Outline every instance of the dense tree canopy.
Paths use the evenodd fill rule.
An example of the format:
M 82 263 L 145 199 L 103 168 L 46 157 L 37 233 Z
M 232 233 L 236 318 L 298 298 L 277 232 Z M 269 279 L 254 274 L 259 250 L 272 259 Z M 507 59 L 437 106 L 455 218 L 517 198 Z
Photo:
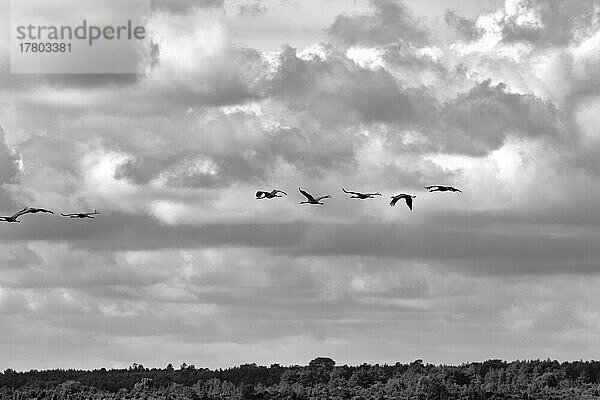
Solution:
M 183 363 L 177 370 L 170 364 L 164 369 L 148 368 L 136 363 L 127 369 L 69 370 L 54 370 L 17 372 L 9 368 L 0 374 L 0 399 L 7 399 L 203 399 L 218 400 L 267 399 L 305 400 L 314 399 L 416 399 L 420 400 L 453 399 L 600 399 L 600 361 L 559 362 L 550 360 L 514 361 L 491 360 L 454 366 L 424 364 L 421 359 L 408 364 L 397 363 L 393 365 L 365 364 L 357 366 L 336 366 L 332 359 L 320 357 L 311 361 L 308 366 L 281 366 L 275 363 L 268 367 L 249 364 L 223 370 L 210 370 Z

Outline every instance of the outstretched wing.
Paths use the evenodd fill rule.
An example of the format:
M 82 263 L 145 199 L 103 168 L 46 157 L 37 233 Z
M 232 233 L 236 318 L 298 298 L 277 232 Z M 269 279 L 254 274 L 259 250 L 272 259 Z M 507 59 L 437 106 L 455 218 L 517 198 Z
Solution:
M 11 216 L 9 217 L 12 219 L 18 218 L 19 217 L 30 212 L 30 209 L 26 207 Z
M 40 212 L 54 214 L 54 212 L 50 210 L 41 208 L 38 208 L 37 211 Z
M 92 212 L 82 213 L 73 213 L 65 214 L 61 212 L 60 215 L 64 217 L 77 218 L 93 218 L 93 215 L 100 215 L 101 213 L 97 210 L 96 209 Z
M 300 188 L 298 188 L 301 194 L 305 196 L 310 202 L 314 202 L 316 201 L 314 197 L 312 195 L 305 191 Z
M 329 198 L 331 198 L 331 196 L 330 195 L 326 195 L 324 196 L 319 197 L 315 200 L 318 202 L 321 200 Z
M 412 196 L 405 196 L 404 198 L 409 209 L 412 211 L 413 207 L 413 200 Z
M 363 193 L 353 191 L 349 191 L 345 190 L 346 189 L 342 187 L 343 192 L 348 194 L 363 195 Z
M 437 185 L 433 185 L 429 186 L 426 186 L 425 189 L 430 190 L 435 190 L 440 189 L 441 186 Z
M 281 190 L 274 190 L 274 194 L 281 193 L 287 196 L 287 193 Z

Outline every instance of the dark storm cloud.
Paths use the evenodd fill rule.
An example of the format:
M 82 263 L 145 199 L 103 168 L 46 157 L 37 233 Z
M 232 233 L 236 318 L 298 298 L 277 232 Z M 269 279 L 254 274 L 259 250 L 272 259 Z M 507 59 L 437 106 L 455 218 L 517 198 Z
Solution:
M 310 60 L 305 60 L 298 57 L 294 49 L 286 46 L 280 56 L 280 64 L 270 90 L 271 95 L 284 101 L 292 108 L 302 111 L 307 110 L 326 125 L 347 125 L 364 122 L 369 123 L 377 121 L 392 122 L 418 123 L 424 121 L 432 110 L 432 98 L 419 90 L 403 89 L 398 81 L 387 71 L 380 69 L 374 71 L 361 68 L 353 62 L 342 56 L 333 54 L 325 60 L 316 57 Z
M 243 103 L 261 98 L 264 84 L 265 64 L 259 52 L 253 49 L 232 46 L 225 49 L 217 55 L 200 60 L 201 65 L 190 70 L 180 71 L 170 60 L 167 67 L 159 55 L 160 67 L 141 83 L 141 90 L 131 93 L 130 103 L 135 106 L 140 107 L 140 111 L 151 113 L 167 113 L 189 107 L 230 105 Z M 109 108 L 112 103 L 106 104 Z
M 385 44 L 401 40 L 416 44 L 423 44 L 427 42 L 428 36 L 426 28 L 414 17 L 406 6 L 400 0 L 371 0 L 372 14 L 351 16 L 342 15 L 338 16 L 328 31 L 333 38 L 346 45 L 363 44 L 370 45 Z
M 411 145 L 418 151 L 448 151 L 467 154 L 484 154 L 501 146 L 508 134 L 545 136 L 553 138 L 562 136 L 561 116 L 552 104 L 543 102 L 534 96 L 509 93 L 504 85 L 492 85 L 487 81 L 441 105 L 427 88 L 403 88 L 391 74 L 383 69 L 371 70 L 362 68 L 341 55 L 334 53 L 323 59 L 317 57 L 310 59 L 299 58 L 294 49 L 286 47 L 280 56 L 280 64 L 273 78 L 266 80 L 262 73 L 265 66 L 257 53 L 249 50 L 238 52 L 230 73 L 219 70 L 206 84 L 181 86 L 169 89 L 161 83 L 152 88 L 152 83 L 125 95 L 128 99 L 122 107 L 142 107 L 144 115 L 152 110 L 160 112 L 200 105 L 207 101 L 231 102 L 236 103 L 254 98 L 269 98 L 281 101 L 301 116 L 292 122 L 295 126 L 265 130 L 259 117 L 238 113 L 223 115 L 193 130 L 185 126 L 184 121 L 197 125 L 191 117 L 185 116 L 181 123 L 181 131 L 168 140 L 180 144 L 172 147 L 156 146 L 139 153 L 139 140 L 147 140 L 149 132 L 161 143 L 159 128 L 168 130 L 174 128 L 154 117 L 160 124 L 130 121 L 129 128 L 137 130 L 122 137 L 122 129 L 114 130 L 114 126 L 98 127 L 89 132 L 121 144 L 117 147 L 130 152 L 134 157 L 117 168 L 116 177 L 130 179 L 137 184 L 145 184 L 162 175 L 169 186 L 176 187 L 224 187 L 234 182 L 261 182 L 279 161 L 284 161 L 312 176 L 324 175 L 325 171 L 342 170 L 355 163 L 354 147 L 357 142 L 350 127 L 360 124 L 387 123 L 391 128 L 388 137 L 391 144 L 402 139 L 395 132 L 413 128 L 422 131 L 427 142 Z M 30 163 L 37 157 L 47 158 L 46 154 L 69 153 L 68 144 L 56 142 L 56 153 L 33 149 L 25 153 L 25 159 Z M 65 172 L 73 160 L 65 157 L 54 157 L 56 162 L 46 163 L 55 166 L 64 165 Z M 210 173 L 197 168 L 203 156 L 216 172 Z M 246 63 L 251 67 L 244 79 L 237 73 Z M 43 103 L 49 117 L 56 107 L 53 102 Z M 107 95 L 103 110 L 109 113 L 114 106 Z M 70 102 L 71 106 L 82 107 L 81 102 Z M 409 176 L 414 177 L 420 171 L 413 171 Z M 403 143 L 398 149 L 409 149 Z M 238 138 L 256 136 L 249 140 Z
M 283 102 L 301 116 L 291 120 L 297 126 L 264 128 L 259 116 L 240 112 L 207 114 L 206 122 L 199 124 L 195 114 L 177 113 L 178 123 L 168 123 L 157 117 L 140 121 L 133 119 L 115 129 L 113 118 L 81 121 L 76 132 L 101 136 L 114 147 L 134 156 L 117 168 L 115 177 L 143 185 L 162 176 L 167 185 L 174 187 L 226 187 L 236 182 L 262 182 L 281 160 L 311 176 L 323 176 L 327 171 L 344 170 L 356 164 L 355 146 L 361 142 L 355 135 L 357 129 L 347 129 L 361 123 L 366 126 L 383 122 L 389 126 L 386 135 L 391 150 L 398 152 L 415 151 L 420 152 L 443 151 L 481 155 L 500 147 L 508 135 L 560 138 L 563 134 L 561 115 L 552 104 L 543 102 L 534 96 L 510 93 L 504 84 L 493 85 L 488 81 L 476 85 L 469 91 L 442 105 L 425 88 L 405 89 L 385 70 L 371 71 L 360 67 L 346 58 L 335 54 L 324 60 L 318 57 L 307 60 L 298 57 L 295 50 L 287 47 L 280 57 L 281 64 L 272 80 L 258 85 L 268 87 L 268 95 Z M 77 155 L 67 142 L 38 137 L 22 145 L 25 160 L 46 159 L 46 164 L 73 174 L 78 172 L 69 170 Z M 410 170 L 390 165 L 383 173 L 391 181 L 422 183 L 427 179 L 421 169 Z M 421 131 L 426 141 L 404 145 L 401 133 L 406 128 L 414 128 Z M 168 140 L 175 146 L 151 145 L 163 142 L 163 130 L 177 130 Z M 441 176 L 439 169 L 428 167 L 428 175 Z M 150 144 L 142 152 L 139 146 L 140 140 Z M 427 166 L 417 158 L 413 161 L 422 167 Z M 51 153 L 42 148 L 54 148 Z
M 0 226 L 0 239 L 5 242 L 15 242 L 26 240 L 73 244 L 75 248 L 97 250 L 110 250 L 114 251 L 127 250 L 186 249 L 213 247 L 255 247 L 260 248 L 292 246 L 301 241 L 307 229 L 307 223 L 301 222 L 263 223 L 259 222 L 223 223 L 207 224 L 198 226 L 194 225 L 171 226 L 163 224 L 151 217 L 113 212 L 105 213 L 90 224 L 80 221 L 50 216 L 39 218 L 35 221 L 23 218 L 23 223 L 14 226 L 4 225 Z
M 541 46 L 549 46 L 564 45 L 570 42 L 579 40 L 588 36 L 596 30 L 600 15 L 599 4 L 597 0 L 529 0 L 519 3 L 524 5 L 525 9 L 532 12 L 540 18 L 540 23 L 518 23 L 519 14 L 507 18 L 504 24 L 503 33 L 506 42 L 525 41 Z
M 525 95 L 508 92 L 505 84 L 492 85 L 488 79 L 474 87 L 469 92 L 460 94 L 454 99 L 446 103 L 441 112 L 440 131 L 454 131 L 451 135 L 439 138 L 440 142 L 445 144 L 444 150 L 449 150 L 454 152 L 475 153 L 485 154 L 491 150 L 499 148 L 510 133 L 519 136 L 544 136 L 556 139 L 565 138 L 566 132 L 563 117 L 555 105 L 549 102 L 545 102 L 533 95 Z
M 50 324 L 59 327 L 64 327 L 71 330 L 89 333 L 90 332 L 102 332 L 106 334 L 112 335 L 133 337 L 138 336 L 160 336 L 172 334 L 181 335 L 195 335 L 200 340 L 208 338 L 206 334 L 211 334 L 210 337 L 215 338 L 214 328 L 210 327 L 211 323 L 207 321 L 200 326 L 193 324 L 184 322 L 181 317 L 170 315 L 165 315 L 158 318 L 154 315 L 115 316 L 105 315 L 97 313 L 89 315 L 70 315 L 59 319 L 53 318 L 48 318 Z
M 0 82 L 4 89 L 11 88 L 19 90 L 30 90 L 45 85 L 49 87 L 53 87 L 67 89 L 79 88 L 84 89 L 104 88 L 130 86 L 134 85 L 139 82 L 142 76 L 134 74 L 50 74 L 44 75 L 22 74 L 9 74 L 9 66 L 5 64 L 6 70 L 2 71 L 3 66 L 0 61 Z
M 425 87 L 415 88 L 404 88 L 390 73 L 383 69 L 371 70 L 363 69 L 343 56 L 331 55 L 325 61 L 317 57 L 309 60 L 299 59 L 294 49 L 287 47 L 280 57 L 281 64 L 274 79 L 270 92 L 271 96 L 285 101 L 290 107 L 299 111 L 308 111 L 326 126 L 347 125 L 366 123 L 384 122 L 399 127 L 420 129 L 439 146 L 438 150 L 469 154 L 483 154 L 500 147 L 509 134 L 528 136 L 544 136 L 557 139 L 564 138 L 565 132 L 563 116 L 553 103 L 545 102 L 533 95 L 526 95 L 509 92 L 505 84 L 492 85 L 489 79 L 477 84 L 467 92 L 458 94 L 455 99 L 442 104 Z
M 175 187 L 210 188 L 218 188 L 227 187 L 235 182 L 258 183 L 263 179 L 277 159 L 278 153 L 270 153 L 266 154 L 262 152 L 246 156 L 242 154 L 234 155 L 218 155 L 210 158 L 211 163 L 218 172 L 212 173 L 205 173 L 194 171 L 193 167 L 187 169 L 180 167 L 188 162 L 192 165 L 196 164 L 194 153 L 183 152 L 172 156 L 168 160 L 155 157 L 144 157 L 129 161 L 119 167 L 115 175 L 117 179 L 129 179 L 136 184 L 146 184 L 151 180 L 166 174 L 165 182 L 168 186 Z
M 195 9 L 204 8 L 222 8 L 225 0 L 152 0 L 151 4 L 153 10 L 167 11 L 176 14 L 187 14 Z
M 220 247 L 270 249 L 276 253 L 300 256 L 318 255 L 327 256 L 356 255 L 436 262 L 455 263 L 466 268 L 479 268 L 489 274 L 522 273 L 595 273 L 597 264 L 600 260 L 600 250 L 595 246 L 600 234 L 588 231 L 558 237 L 550 231 L 531 232 L 514 228 L 510 231 L 502 232 L 495 228 L 498 220 L 489 221 L 489 214 L 455 215 L 426 219 L 418 226 L 396 223 L 375 223 L 367 221 L 357 221 L 346 223 L 310 223 L 303 221 L 284 223 L 233 222 L 195 226 L 168 226 L 146 217 L 113 213 L 100 217 L 93 225 L 66 220 L 56 221 L 51 217 L 38 219 L 34 222 L 25 217 L 19 226 L 5 226 L 0 232 L 0 238 L 6 242 L 18 242 L 25 239 L 70 243 L 79 249 L 111 251 L 128 250 L 191 249 Z M 535 227 L 544 227 L 534 220 L 530 223 Z M 443 224 L 448 219 L 456 221 L 451 224 Z
M 494 230 L 474 229 L 477 220 L 471 221 L 470 217 L 463 217 L 470 221 L 462 228 L 455 226 L 442 229 L 438 227 L 416 226 L 397 224 L 372 224 L 368 222 L 347 224 L 333 224 L 312 227 L 305 246 L 297 249 L 295 254 L 348 255 L 366 255 L 420 260 L 456 264 L 465 268 L 476 268 L 487 272 L 483 274 L 511 274 L 580 273 L 587 274 L 600 272 L 597 268 L 600 257 L 600 252 L 595 244 L 600 237 L 600 233 L 591 233 L 585 232 L 569 236 L 557 237 L 550 232 L 526 233 L 499 232 Z
M 182 158 L 180 154 L 176 156 L 171 157 L 175 159 L 167 160 L 157 157 L 151 157 L 137 158 L 134 160 L 129 160 L 125 163 L 120 165 L 115 172 L 115 179 L 128 179 L 137 184 L 146 184 L 151 180 L 155 178 L 170 165 L 178 162 Z
M 574 199 L 571 207 L 567 208 L 562 204 L 548 205 L 535 209 L 523 208 L 525 209 L 508 208 L 493 210 L 485 210 L 471 211 L 468 217 L 460 213 L 455 213 L 432 211 L 423 219 L 428 223 L 435 223 L 445 228 L 454 227 L 464 229 L 470 228 L 481 229 L 508 229 L 512 228 L 514 232 L 527 231 L 533 229 L 537 229 L 550 232 L 554 230 L 573 229 L 581 230 L 588 229 L 588 234 L 594 234 L 594 230 L 600 230 L 600 216 L 595 213 L 595 208 L 584 199 L 580 200 Z
M 331 299 L 322 299 L 323 277 L 303 260 L 295 260 L 284 257 L 262 257 L 258 254 L 233 250 L 225 255 L 221 265 L 209 266 L 215 272 L 203 273 L 186 280 L 186 288 L 191 296 L 184 299 L 161 298 L 156 292 L 160 292 L 161 286 L 151 286 L 145 290 L 139 286 L 127 285 L 125 279 L 118 284 L 131 295 L 123 297 L 91 279 L 67 298 L 61 296 L 61 290 L 45 290 L 44 303 L 36 307 L 37 320 L 71 330 L 130 336 L 162 336 L 175 333 L 180 340 L 191 343 L 224 340 L 250 344 L 254 341 L 294 334 L 318 335 L 327 337 L 322 324 L 326 322 L 332 329 L 365 328 L 373 318 L 382 320 L 381 326 L 394 326 L 392 319 L 404 315 L 421 313 L 426 310 L 416 304 L 411 306 L 410 299 L 435 298 L 441 295 L 432 291 L 427 282 L 406 282 L 411 270 L 405 270 L 405 278 L 401 281 L 394 279 L 383 287 L 370 289 L 362 295 L 346 288 Z M 359 263 L 350 259 L 342 263 L 330 263 L 317 268 L 338 273 L 343 271 L 349 280 L 358 273 Z M 78 278 L 69 276 L 78 269 L 64 270 L 64 264 L 45 267 L 54 270 L 54 276 L 64 278 L 64 288 L 78 287 Z M 118 272 L 111 267 L 84 263 L 84 271 L 77 275 L 93 274 L 98 279 L 106 268 L 105 276 Z M 393 269 L 370 259 L 374 271 L 384 277 L 389 276 Z M 88 300 L 81 305 L 77 300 L 83 293 L 96 295 L 105 301 L 98 306 Z M 214 320 L 215 314 L 203 315 L 200 311 L 204 305 L 219 307 L 219 324 Z M 164 262 L 159 264 L 164 276 L 171 276 L 178 266 L 175 259 L 166 269 Z M 177 327 L 177 332 L 159 328 L 165 322 Z M 141 274 L 155 266 L 147 263 L 136 271 Z M 255 282 L 249 275 L 265 276 L 266 281 Z M 155 325 L 150 330 L 145 323 L 154 317 Z M 116 299 L 133 301 L 125 304 L 111 303 Z M 251 333 L 239 328 L 245 325 L 254 327 Z M 149 306 L 144 301 L 152 301 L 154 305 Z M 45 277 L 36 278 L 41 284 Z M 136 308 L 134 304 L 145 304 Z M 200 272 L 203 266 L 196 266 Z M 403 305 L 402 300 L 410 300 Z M 160 316 L 154 313 L 160 310 Z M 400 304 L 393 304 L 398 299 Z
M 87 260 L 83 257 L 63 259 L 64 264 L 60 265 L 60 268 L 51 268 L 48 264 L 43 272 L 31 270 L 21 272 L 15 281 L 5 278 L 3 284 L 14 289 L 67 288 L 75 288 L 81 290 L 106 287 L 123 289 L 132 294 L 136 292 L 137 288 L 149 286 L 165 282 L 168 274 L 152 271 L 143 271 L 134 269 L 126 265 L 119 265 L 112 261 L 105 260 L 101 263 Z
M 455 28 L 458 34 L 464 39 L 470 41 L 478 40 L 482 35 L 484 31 L 476 26 L 475 21 L 461 16 L 454 10 L 447 10 L 444 16 L 447 24 Z
M 258 183 L 265 180 L 281 162 L 288 163 L 309 176 L 320 176 L 331 170 L 346 168 L 353 163 L 353 151 L 352 138 L 350 134 L 341 141 L 336 131 L 324 132 L 318 127 L 307 125 L 301 129 L 293 127 L 266 128 L 261 126 L 259 117 L 242 113 L 227 114 L 217 114 L 206 123 L 190 131 L 181 130 L 179 140 L 172 140 L 182 144 L 176 148 L 154 148 L 151 154 L 140 154 L 119 166 L 115 174 L 116 179 L 128 179 L 137 184 L 144 184 L 163 175 L 166 184 L 172 187 L 219 188 L 227 187 L 235 183 Z M 210 171 L 203 171 L 197 166 L 203 162 L 208 163 Z M 135 147 L 130 150 L 135 153 Z

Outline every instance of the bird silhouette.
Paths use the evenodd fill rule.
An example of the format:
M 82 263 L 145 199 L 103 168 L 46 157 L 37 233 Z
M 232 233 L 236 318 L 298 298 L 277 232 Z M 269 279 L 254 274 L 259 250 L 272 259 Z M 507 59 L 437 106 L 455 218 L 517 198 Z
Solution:
M 4 216 L 0 217 L 0 221 L 4 222 L 13 223 L 18 223 L 22 222 L 16 219 L 25 213 L 26 213 L 26 208 L 25 208 L 10 216 Z
M 435 191 L 444 192 L 448 191 L 453 192 L 458 192 L 462 193 L 462 191 L 458 189 L 451 186 L 433 185 L 429 186 L 426 186 L 425 189 L 426 189 L 430 192 L 437 192 Z
M 50 210 L 41 208 L 26 207 L 24 210 L 26 210 L 24 214 L 29 213 L 33 214 L 40 213 L 47 213 L 54 214 L 54 212 Z
M 407 194 L 402 193 L 404 194 L 399 194 L 395 196 L 392 196 L 391 199 L 390 206 L 395 206 L 398 201 L 402 199 L 404 199 L 408 207 L 412 212 L 413 206 L 413 199 L 417 197 Z
M 275 189 L 274 189 L 270 192 L 264 191 L 260 191 L 260 190 L 256 192 L 256 199 L 270 199 L 280 197 L 284 197 L 278 194 L 281 193 L 287 196 L 287 193 L 283 191 Z
M 375 195 L 376 196 L 381 196 L 381 193 L 377 192 L 378 193 L 364 193 L 352 191 L 348 191 L 344 188 L 342 186 L 342 191 L 345 193 L 353 195 L 349 198 L 356 199 L 373 199 Z
M 46 209 L 40 208 L 25 207 L 25 208 L 10 216 L 4 216 L 0 217 L 0 222 L 17 223 L 18 223 L 22 222 L 18 220 L 19 217 L 23 215 L 31 213 L 31 214 L 35 214 L 40 212 L 43 213 L 48 213 L 55 214 L 51 211 Z
M 324 199 L 331 198 L 331 196 L 327 195 L 315 198 L 312 195 L 305 191 L 300 188 L 298 188 L 298 189 L 302 195 L 304 195 L 307 199 L 307 201 L 302 201 L 300 204 L 324 205 L 324 203 L 319 202 Z
M 94 219 L 94 215 L 98 215 L 102 214 L 97 210 L 94 210 L 94 212 L 82 213 L 73 213 L 67 214 L 61 213 L 61 216 L 70 218 L 75 219 L 86 219 L 84 218 Z

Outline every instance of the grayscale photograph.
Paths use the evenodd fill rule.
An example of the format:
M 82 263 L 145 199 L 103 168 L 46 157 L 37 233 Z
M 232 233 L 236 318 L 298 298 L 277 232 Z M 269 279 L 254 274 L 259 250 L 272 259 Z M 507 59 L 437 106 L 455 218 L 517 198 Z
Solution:
M 600 399 L 600 189 L 600 0 L 0 0 L 0 400 L 166 399 L 171 400 L 369 400 Z

